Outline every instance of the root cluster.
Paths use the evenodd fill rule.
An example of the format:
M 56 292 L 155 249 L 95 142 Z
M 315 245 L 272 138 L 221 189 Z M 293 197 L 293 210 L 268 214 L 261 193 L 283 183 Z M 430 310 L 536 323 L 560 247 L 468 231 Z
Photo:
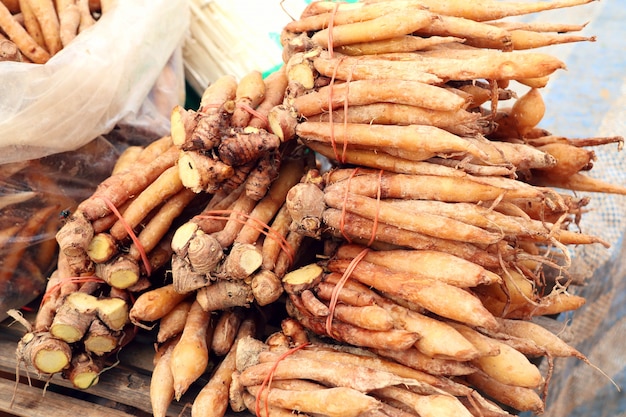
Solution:
M 75 211 L 57 235 L 61 256 L 33 330 L 22 341 L 19 355 L 44 374 L 94 368 L 125 343 L 131 328 L 159 325 L 151 397 L 155 416 L 166 416 L 166 408 L 206 372 L 210 378 L 193 402 L 192 415 L 222 417 L 228 409 L 262 415 L 393 416 L 510 416 L 510 411 L 542 413 L 555 357 L 574 357 L 587 362 L 584 355 L 529 319 L 579 309 L 586 300 L 571 293 L 570 246 L 609 243 L 577 228 L 590 200 L 577 192 L 587 191 L 626 194 L 624 189 L 586 175 L 596 160 L 590 147 L 624 142 L 622 137 L 574 139 L 555 135 L 539 127 L 545 109 L 540 90 L 564 63 L 534 48 L 556 43 L 594 40 L 573 34 L 585 25 L 505 23 L 504 17 L 584 4 L 589 0 L 532 3 L 432 1 L 394 0 L 350 3 L 315 1 L 282 31 L 285 66 L 264 80 L 256 71 L 239 80 L 224 75 L 205 90 L 198 110 L 172 109 L 171 134 L 145 148 L 126 152 L 113 174 Z M 510 86 L 514 82 L 528 87 L 519 98 Z M 549 363 L 547 374 L 535 364 L 543 356 Z M 55 368 L 44 358 L 54 357 Z

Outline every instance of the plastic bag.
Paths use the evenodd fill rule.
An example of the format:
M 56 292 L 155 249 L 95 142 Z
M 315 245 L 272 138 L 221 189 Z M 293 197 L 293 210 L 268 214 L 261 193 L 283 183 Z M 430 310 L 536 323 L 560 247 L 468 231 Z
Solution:
M 55 237 L 57 231 L 77 204 L 92 194 L 96 185 L 108 177 L 125 143 L 119 140 L 119 134 L 112 140 L 101 136 L 92 140 L 78 150 L 51 155 L 43 158 L 0 165 L 0 320 L 5 319 L 7 310 L 22 307 L 38 297 L 44 290 L 48 276 L 55 269 L 58 247 Z
M 132 125 L 132 119 L 138 115 L 146 116 L 146 108 L 142 106 L 170 58 L 181 45 L 188 26 L 189 14 L 186 0 L 136 0 L 119 2 L 114 9 L 102 16 L 95 25 L 83 32 L 65 48 L 55 55 L 45 65 L 10 62 L 3 62 L 0 66 L 0 164 L 38 158 L 55 153 L 77 149 L 99 135 L 108 132 L 122 120 Z
M 108 176 L 121 151 L 128 145 L 144 145 L 169 131 L 169 114 L 174 105 L 184 103 L 184 75 L 182 53 L 182 43 L 188 24 L 188 10 L 186 1 L 139 0 L 132 2 L 121 2 L 44 65 L 4 62 L 0 67 L 0 320 L 5 319 L 7 309 L 21 307 L 38 297 L 44 290 L 49 273 L 54 269 L 57 251 L 56 232 L 75 205 L 89 196 L 100 182 Z

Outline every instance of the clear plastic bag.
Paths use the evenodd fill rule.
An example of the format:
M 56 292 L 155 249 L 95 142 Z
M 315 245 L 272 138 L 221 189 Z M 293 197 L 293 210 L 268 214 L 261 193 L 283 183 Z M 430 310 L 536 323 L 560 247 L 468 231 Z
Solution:
M 47 277 L 55 263 L 57 250 L 55 234 L 69 212 L 81 201 L 91 194 L 100 181 L 108 176 L 120 152 L 128 145 L 144 145 L 169 131 L 169 113 L 176 104 L 182 104 L 185 98 L 182 44 L 188 25 L 189 14 L 185 0 L 137 0 L 130 2 L 121 2 L 44 65 L 3 61 L 0 71 L 0 320 L 6 318 L 7 309 L 21 307 L 38 297 L 45 288 Z
M 51 155 L 43 158 L 0 165 L 0 320 L 5 319 L 7 310 L 24 306 L 40 295 L 44 290 L 48 276 L 55 267 L 57 251 L 56 232 L 76 205 L 89 196 L 97 185 L 109 175 L 125 143 L 116 136 L 113 140 L 100 135 L 77 150 Z
M 55 55 L 44 65 L 3 61 L 0 71 L 0 164 L 38 158 L 48 155 L 77 149 L 99 135 L 108 132 L 122 120 L 127 124 L 133 124 L 135 120 L 156 125 L 167 123 L 156 110 L 158 106 L 150 107 L 149 95 L 170 59 L 181 46 L 188 27 L 189 15 L 187 2 L 183 0 L 137 0 L 120 2 L 108 13 L 102 16 L 95 25 L 83 32 L 65 48 Z M 179 75 L 174 76 L 182 80 L 182 63 L 173 60 Z

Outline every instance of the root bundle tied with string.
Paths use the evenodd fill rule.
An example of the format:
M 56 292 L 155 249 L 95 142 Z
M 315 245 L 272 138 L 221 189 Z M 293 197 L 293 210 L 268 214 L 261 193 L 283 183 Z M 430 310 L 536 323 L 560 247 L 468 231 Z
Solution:
M 358 346 L 424 372 L 456 378 L 492 400 L 488 415 L 509 415 L 505 408 L 542 413 L 552 370 L 553 355 L 530 341 L 531 331 L 523 336 L 504 335 L 504 323 L 530 323 L 532 317 L 553 315 L 581 308 L 585 299 L 571 292 L 571 245 L 610 245 L 604 239 L 578 228 L 589 199 L 567 191 L 586 191 L 624 194 L 626 190 L 588 175 L 596 159 L 589 147 L 624 142 L 622 137 L 577 139 L 559 137 L 539 127 L 546 109 L 540 92 L 554 73 L 566 67 L 558 58 L 534 49 L 556 43 L 593 42 L 596 37 L 572 35 L 586 25 L 513 25 L 499 19 L 556 8 L 578 6 L 589 1 L 552 2 L 523 5 L 486 1 L 467 7 L 459 2 L 367 1 L 348 4 L 319 1 L 308 6 L 299 18 L 285 26 L 282 35 L 289 87 L 284 102 L 269 113 L 270 126 L 283 141 L 297 140 L 332 162 L 317 185 L 302 182 L 291 189 L 285 202 L 294 222 L 293 229 L 326 243 L 320 260 L 286 274 L 287 313 L 311 333 L 344 345 Z M 374 391 L 380 400 L 394 406 L 410 399 L 393 388 Z M 466 413 L 480 414 L 487 412 L 472 398 L 458 398 Z M 547 356 L 550 366 L 545 374 L 527 358 Z M 500 366 L 519 366 L 518 371 L 504 371 Z M 257 406 L 272 397 L 257 395 Z M 395 25 L 374 24 L 392 18 Z M 404 404 L 403 411 L 421 413 Z M 500 393 L 515 389 L 515 396 Z M 445 333 L 447 344 L 437 341 Z M 378 307 L 386 312 L 372 314 Z
M 583 192 L 626 193 L 624 188 L 587 175 L 598 162 L 592 147 L 623 143 L 623 137 L 566 138 L 540 128 L 545 109 L 540 90 L 565 63 L 535 48 L 556 43 L 591 42 L 596 38 L 575 35 L 585 24 L 511 24 L 503 18 L 584 4 L 591 0 L 519 3 L 482 0 L 469 7 L 463 1 L 374 0 L 352 3 L 315 1 L 281 31 L 284 67 L 264 79 L 256 70 L 239 79 L 227 74 L 217 78 L 204 90 L 198 109 L 175 107 L 171 113 L 171 134 L 142 149 L 128 149 L 113 172 L 69 218 L 57 235 L 60 257 L 34 324 L 20 344 L 19 357 L 45 374 L 85 370 L 77 385 L 106 365 L 104 360 L 125 345 L 134 331 L 157 328 L 151 395 L 154 416 L 165 416 L 167 408 L 204 375 L 208 378 L 192 404 L 192 413 L 223 417 L 228 410 L 271 416 L 298 413 L 333 417 L 453 415 L 510 416 L 518 412 L 543 412 L 555 358 L 576 358 L 589 364 L 586 356 L 531 320 L 579 309 L 586 300 L 572 291 L 571 246 L 610 244 L 580 226 L 590 200 Z

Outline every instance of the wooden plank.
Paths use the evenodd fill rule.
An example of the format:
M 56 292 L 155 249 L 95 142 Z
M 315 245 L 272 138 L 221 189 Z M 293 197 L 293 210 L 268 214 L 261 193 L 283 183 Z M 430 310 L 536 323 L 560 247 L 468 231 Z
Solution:
M 127 364 L 121 363 L 102 374 L 97 384 L 85 391 L 75 389 L 70 382 L 59 375 L 54 375 L 49 382 L 54 385 L 75 390 L 77 398 L 84 393 L 129 406 L 146 413 L 151 414 L 151 408 L 149 392 L 150 380 L 150 374 L 143 370 L 133 368 Z M 15 351 L 20 334 L 3 326 L 0 329 L 0 370 L 15 376 L 16 362 Z M 178 402 L 173 402 L 168 411 L 168 417 L 191 417 L 190 406 L 198 389 L 195 387 Z M 0 411 L 8 408 L 9 403 L 5 401 L 5 397 L 0 397 Z M 31 387 L 25 384 L 19 384 L 18 393 Z M 20 376 L 27 376 L 26 371 L 22 365 L 20 372 Z M 29 375 L 31 379 L 37 379 L 31 368 Z M 9 392 L 13 392 L 14 380 L 13 381 Z M 127 349 L 133 349 L 129 345 Z M 46 414 L 49 416 L 58 414 Z
M 11 416 L 31 417 L 69 416 L 73 415 L 78 416 L 88 415 L 91 417 L 133 417 L 134 415 L 108 407 L 53 392 L 47 391 L 43 396 L 43 391 L 39 388 L 29 386 L 21 383 L 16 393 L 12 406 L 11 403 L 15 386 L 14 382 L 6 379 L 0 379 L 0 411 L 6 413 Z

